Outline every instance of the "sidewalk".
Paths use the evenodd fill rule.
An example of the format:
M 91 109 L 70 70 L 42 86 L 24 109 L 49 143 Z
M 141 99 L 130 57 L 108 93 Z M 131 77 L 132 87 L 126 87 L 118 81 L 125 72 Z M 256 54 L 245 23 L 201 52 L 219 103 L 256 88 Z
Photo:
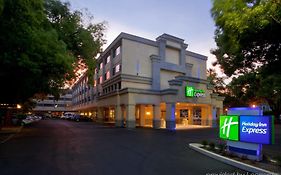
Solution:
M 11 126 L 9 127 L 5 127 L 1 128 L 0 133 L 0 144 L 4 143 L 10 139 L 15 135 L 21 131 L 22 127 L 23 126 Z

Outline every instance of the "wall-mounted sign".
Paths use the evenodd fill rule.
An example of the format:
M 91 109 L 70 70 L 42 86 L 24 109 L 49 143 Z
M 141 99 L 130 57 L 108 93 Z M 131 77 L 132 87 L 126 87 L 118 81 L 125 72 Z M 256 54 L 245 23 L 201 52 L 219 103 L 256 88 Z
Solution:
M 260 116 L 240 115 L 242 116 L 234 115 L 223 115 L 225 116 L 220 116 L 220 133 L 219 131 L 220 138 L 228 140 L 246 142 L 254 143 L 267 144 L 273 144 L 274 142 L 274 129 L 273 116 Z
M 186 98 L 187 97 L 205 97 L 205 91 L 200 89 L 195 89 L 194 87 L 190 86 L 186 86 L 185 91 Z

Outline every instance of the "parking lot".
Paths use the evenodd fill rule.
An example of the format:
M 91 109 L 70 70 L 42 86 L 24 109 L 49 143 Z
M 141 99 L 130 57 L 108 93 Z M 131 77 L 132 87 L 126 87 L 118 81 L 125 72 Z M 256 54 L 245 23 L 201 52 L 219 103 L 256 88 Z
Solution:
M 213 128 L 181 130 L 176 132 L 171 132 L 164 130 L 142 129 L 134 129 L 118 128 L 95 124 L 91 122 L 75 122 L 64 120 L 49 120 L 51 119 L 38 122 L 24 128 L 20 134 L 18 134 L 6 143 L 0 145 L 0 163 L 1 175 L 8 174 L 110 174 L 199 174 L 241 171 L 233 167 L 204 156 L 188 148 L 188 143 L 193 142 L 197 142 L 216 136 Z

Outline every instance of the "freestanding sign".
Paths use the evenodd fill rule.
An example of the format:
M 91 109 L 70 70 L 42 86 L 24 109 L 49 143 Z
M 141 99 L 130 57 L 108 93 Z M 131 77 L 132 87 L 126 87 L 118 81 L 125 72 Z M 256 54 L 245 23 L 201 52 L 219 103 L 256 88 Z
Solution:
M 223 115 L 225 116 L 220 116 L 220 131 L 219 135 L 221 139 L 236 141 L 265 144 L 273 144 L 274 142 L 274 132 L 273 134 L 274 129 L 272 116 L 260 116 L 240 115 L 242 116 L 234 115 Z
M 244 156 L 245 155 L 249 158 L 255 160 L 262 160 L 262 144 L 274 144 L 274 122 L 273 116 L 261 116 L 262 112 L 256 109 L 248 108 L 235 108 L 229 110 L 228 115 L 224 115 L 220 116 L 220 126 L 219 135 L 221 139 L 227 140 L 228 150 L 240 156 Z

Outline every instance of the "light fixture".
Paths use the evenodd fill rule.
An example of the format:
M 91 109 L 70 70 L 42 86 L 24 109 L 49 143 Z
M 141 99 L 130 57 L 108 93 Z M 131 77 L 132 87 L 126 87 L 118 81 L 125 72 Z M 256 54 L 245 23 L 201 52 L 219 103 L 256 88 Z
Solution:
M 17 104 L 17 109 L 21 109 L 22 108 L 20 104 Z
M 151 113 L 150 112 L 146 112 L 146 115 L 150 115 Z

